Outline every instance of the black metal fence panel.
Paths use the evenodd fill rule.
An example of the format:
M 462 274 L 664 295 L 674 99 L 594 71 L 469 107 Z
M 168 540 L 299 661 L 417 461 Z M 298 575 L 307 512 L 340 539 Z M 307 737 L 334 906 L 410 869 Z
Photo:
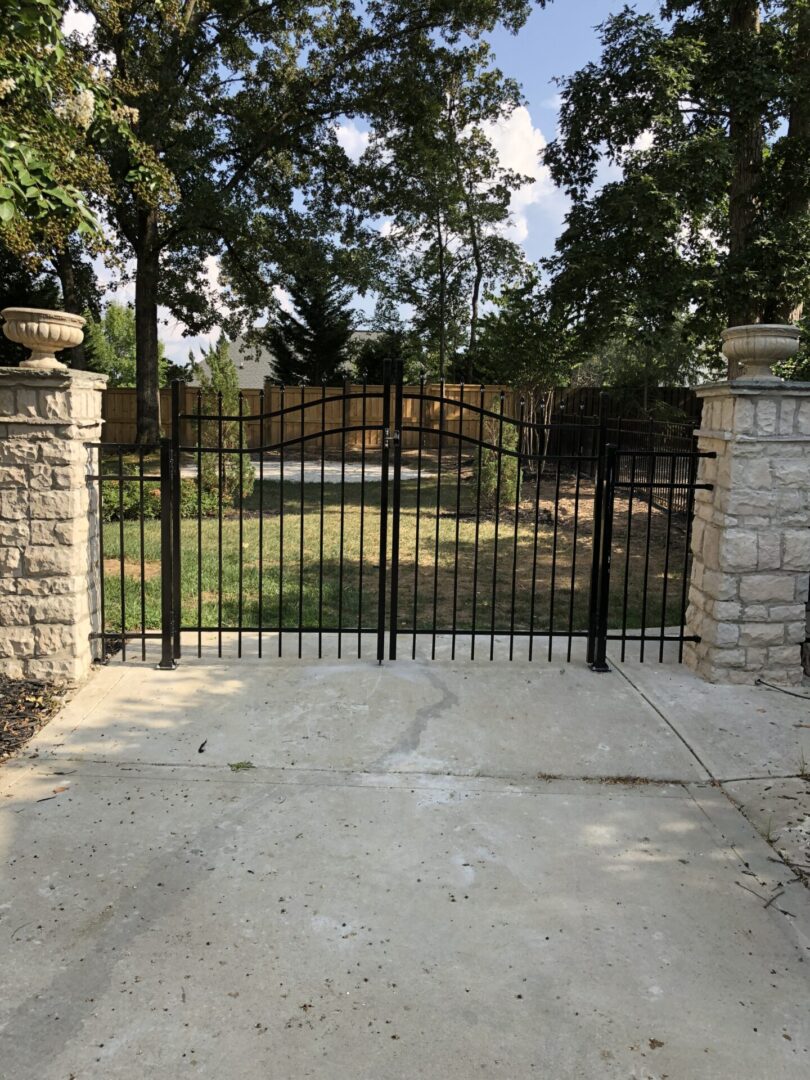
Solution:
M 483 392 L 405 385 L 392 368 L 383 385 L 309 390 L 282 388 L 272 407 L 248 413 L 243 400 L 173 386 L 172 437 L 159 447 L 99 446 L 97 473 L 103 516 L 103 646 L 146 657 L 149 638 L 162 640 L 161 667 L 173 667 L 190 635 L 200 656 L 210 634 L 221 656 L 226 637 L 235 638 L 237 655 L 242 657 L 246 636 L 258 655 L 304 654 L 304 636 L 314 635 L 319 658 L 329 649 L 362 657 L 373 635 L 375 659 L 442 655 L 439 640 L 449 641 L 449 656 L 493 659 L 499 655 L 572 659 L 580 639 L 595 670 L 606 670 L 608 641 L 619 641 L 622 659 L 631 644 L 641 658 L 664 658 L 664 645 L 675 640 L 682 655 L 689 565 L 689 535 L 698 456 L 690 429 L 669 423 L 609 418 L 603 401 L 600 415 L 558 413 L 539 417 L 520 400 L 515 409 Z M 349 451 L 346 439 L 359 430 L 370 434 Z

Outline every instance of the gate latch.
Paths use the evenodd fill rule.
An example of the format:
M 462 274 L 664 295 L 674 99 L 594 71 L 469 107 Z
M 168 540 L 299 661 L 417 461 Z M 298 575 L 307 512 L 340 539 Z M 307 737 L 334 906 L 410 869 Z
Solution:
M 392 430 L 388 428 L 384 428 L 384 439 L 387 445 L 390 446 L 400 441 L 400 433 L 397 429 Z

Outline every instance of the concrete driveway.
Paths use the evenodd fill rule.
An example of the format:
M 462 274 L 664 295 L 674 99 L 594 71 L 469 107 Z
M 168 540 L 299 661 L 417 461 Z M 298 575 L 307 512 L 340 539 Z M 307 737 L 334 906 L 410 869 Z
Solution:
M 19 758 L 0 769 L 0 843 L 6 862 L 0 894 L 0 1076 L 7 1080 L 135 1080 L 148 1077 L 260 1080 L 394 1080 L 495 1078 L 804 1079 L 810 1067 L 810 910 L 807 891 L 763 837 L 773 826 L 757 817 L 765 786 L 802 785 L 799 762 L 810 757 L 807 703 L 767 689 L 708 688 L 677 667 L 628 664 L 606 676 L 591 675 L 582 663 L 397 662 L 218 659 L 207 649 L 169 674 L 136 662 L 101 669 Z M 759 832 L 731 800 L 744 804 Z

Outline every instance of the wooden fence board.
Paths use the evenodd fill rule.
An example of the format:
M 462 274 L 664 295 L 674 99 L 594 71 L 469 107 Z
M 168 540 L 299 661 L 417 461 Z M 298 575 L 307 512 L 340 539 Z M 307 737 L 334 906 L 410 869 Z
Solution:
M 245 422 L 245 445 L 252 449 L 279 442 L 283 435 L 285 440 L 307 439 L 310 450 L 320 453 L 320 436 L 323 431 L 327 453 L 361 450 L 362 432 L 339 433 L 342 426 L 362 427 L 363 415 L 362 385 L 348 383 L 347 392 L 356 396 L 344 401 L 327 400 L 343 393 L 342 387 L 326 388 L 326 406 L 322 405 L 322 387 L 280 387 L 268 384 L 264 393 L 265 414 L 285 408 L 292 409 L 283 416 L 265 420 L 263 440 L 260 420 Z M 136 440 L 136 391 L 131 388 L 106 389 L 102 394 L 103 442 L 133 444 Z M 477 406 L 481 400 L 480 387 L 445 383 L 444 431 L 457 434 L 461 422 L 463 436 L 477 440 L 479 432 L 479 416 L 468 409 L 460 422 L 458 401 Z M 553 409 L 592 418 L 599 413 L 600 387 L 581 387 L 554 389 Z M 653 400 L 682 411 L 688 419 L 698 422 L 700 407 L 693 389 L 664 387 L 648 391 L 648 405 Z M 419 386 L 404 387 L 402 445 L 405 450 L 418 447 Z M 504 415 L 518 418 L 520 392 L 499 386 L 486 386 L 483 393 L 484 407 L 497 412 L 500 393 L 504 392 Z M 634 399 L 641 401 L 641 391 L 607 389 L 608 416 L 627 415 Z M 429 430 L 423 446 L 437 446 L 439 424 L 441 407 L 438 401 L 423 401 L 423 426 Z M 366 425 L 380 425 L 383 417 L 382 386 L 367 386 Z M 166 387 L 160 391 L 162 435 L 171 436 L 171 391 Z M 243 390 L 244 415 L 259 416 L 262 392 L 254 389 Z M 197 408 L 198 388 L 185 386 L 181 411 L 194 415 Z M 180 443 L 187 446 L 196 444 L 196 424 L 193 418 L 184 420 Z M 380 431 L 365 431 L 366 450 L 380 449 Z M 425 397 L 439 397 L 440 383 L 425 384 Z

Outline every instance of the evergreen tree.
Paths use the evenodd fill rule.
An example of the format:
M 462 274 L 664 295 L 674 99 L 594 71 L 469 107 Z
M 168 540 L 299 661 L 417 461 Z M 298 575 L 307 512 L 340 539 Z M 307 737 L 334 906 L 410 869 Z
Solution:
M 274 321 L 268 327 L 264 335 L 276 361 L 276 374 L 280 381 L 288 384 L 333 382 L 342 380 L 347 370 L 348 356 L 347 349 L 352 332 L 353 315 L 348 306 L 352 292 L 341 282 L 329 260 L 309 256 L 290 276 L 288 287 L 295 311 L 279 311 Z
M 228 341 L 221 335 L 217 344 L 204 351 L 198 369 L 204 412 L 209 415 L 239 416 L 241 396 L 237 369 L 230 356 Z M 224 498 L 232 502 L 238 499 L 241 479 L 241 493 L 245 499 L 252 493 L 255 480 L 253 464 L 249 453 L 226 453 L 222 454 L 202 453 L 202 485 L 205 492 L 217 492 L 221 489 Z M 210 421 L 202 425 L 201 442 L 204 447 L 215 447 L 230 450 L 239 449 L 240 438 L 239 425 L 235 420 L 226 422 Z M 244 415 L 250 411 L 243 406 Z M 246 443 L 247 431 L 245 427 L 244 438 Z

